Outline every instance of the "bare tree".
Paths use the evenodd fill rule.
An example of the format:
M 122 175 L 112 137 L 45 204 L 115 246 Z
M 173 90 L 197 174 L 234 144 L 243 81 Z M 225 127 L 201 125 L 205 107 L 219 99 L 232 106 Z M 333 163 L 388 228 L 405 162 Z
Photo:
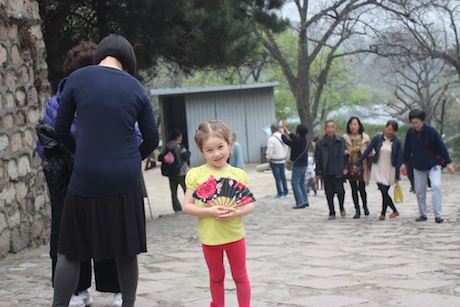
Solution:
M 400 1 L 392 0 L 380 5 L 393 15 L 393 19 L 389 22 L 386 30 L 382 32 L 378 40 L 373 46 L 375 51 L 382 55 L 401 54 L 413 54 L 423 57 L 430 57 L 434 59 L 441 59 L 453 67 L 456 71 L 460 80 L 460 1 L 456 0 L 410 0 Z
M 257 35 L 271 55 L 279 64 L 288 82 L 290 90 L 295 98 L 298 112 L 301 122 L 307 125 L 312 132 L 313 126 L 320 110 L 321 99 L 334 59 L 362 51 L 347 51 L 342 47 L 346 41 L 353 37 L 366 35 L 365 30 L 366 25 L 362 18 L 368 8 L 375 7 L 375 0 L 341 0 L 337 1 L 329 0 L 325 1 L 293 0 L 299 19 L 297 24 L 292 27 L 298 33 L 297 50 L 297 62 L 293 65 L 289 64 L 289 59 L 285 58 L 271 31 L 262 25 L 258 28 Z M 323 65 L 314 71 L 312 66 L 318 57 L 324 57 L 324 60 L 320 61 Z
M 395 99 L 394 101 L 386 101 L 385 106 L 389 111 L 392 116 L 405 120 L 407 112 L 416 108 L 424 111 L 427 115 L 426 119 L 427 123 L 431 123 L 433 119 L 438 124 L 442 126 L 442 120 L 445 119 L 445 109 L 448 104 L 448 98 L 452 87 L 458 84 L 457 79 L 453 77 L 448 65 L 443 61 L 438 59 L 424 58 L 420 58 L 408 55 L 401 55 L 388 58 L 380 59 L 382 70 L 386 69 L 384 76 L 385 83 L 392 89 Z

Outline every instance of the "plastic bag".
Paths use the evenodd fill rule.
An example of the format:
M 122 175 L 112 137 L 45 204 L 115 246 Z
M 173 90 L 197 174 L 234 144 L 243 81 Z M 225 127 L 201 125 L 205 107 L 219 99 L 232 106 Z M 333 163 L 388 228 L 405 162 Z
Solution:
M 394 201 L 395 203 L 399 203 L 403 202 L 403 195 L 402 190 L 398 182 L 395 183 L 394 192 Z

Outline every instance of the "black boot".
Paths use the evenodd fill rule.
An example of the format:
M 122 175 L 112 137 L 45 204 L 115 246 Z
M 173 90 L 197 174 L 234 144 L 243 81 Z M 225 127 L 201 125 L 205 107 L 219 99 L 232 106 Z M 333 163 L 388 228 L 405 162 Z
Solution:
M 367 205 L 368 204 L 363 204 L 363 207 L 364 213 L 367 217 L 369 215 L 369 211 Z
M 354 216 L 354 219 L 359 219 L 360 217 L 360 209 L 359 205 L 357 206 L 355 206 L 356 212 Z

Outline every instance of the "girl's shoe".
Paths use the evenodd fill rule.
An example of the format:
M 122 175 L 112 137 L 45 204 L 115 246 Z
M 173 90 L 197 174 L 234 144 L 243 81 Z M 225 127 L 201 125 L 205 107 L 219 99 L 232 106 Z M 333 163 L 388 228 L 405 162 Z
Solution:
M 393 212 L 391 215 L 390 213 L 390 218 L 394 218 L 398 216 L 399 216 L 399 212 L 397 211 Z
M 385 220 L 385 216 L 384 215 L 380 215 L 379 218 L 379 220 Z

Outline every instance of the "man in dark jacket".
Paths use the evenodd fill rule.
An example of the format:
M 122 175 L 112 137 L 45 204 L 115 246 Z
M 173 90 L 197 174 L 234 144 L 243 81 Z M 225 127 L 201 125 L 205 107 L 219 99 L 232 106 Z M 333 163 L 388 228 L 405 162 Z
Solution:
M 336 135 L 336 125 L 334 121 L 329 120 L 325 122 L 325 136 L 316 142 L 315 158 L 317 179 L 323 179 L 329 210 L 329 219 L 335 219 L 334 198 L 334 194 L 337 194 L 341 215 L 343 218 L 346 214 L 344 207 L 344 202 L 345 192 L 343 184 L 343 177 L 347 172 L 347 160 L 345 156 L 345 142 L 343 137 Z
M 401 167 L 401 172 L 407 176 L 407 164 L 412 155 L 414 174 L 414 188 L 417 198 L 420 216 L 416 218 L 416 222 L 427 221 L 426 208 L 426 200 L 427 178 L 429 177 L 431 183 L 433 207 L 436 223 L 443 223 L 441 208 L 442 204 L 441 179 L 441 166 L 444 162 L 449 173 L 454 174 L 454 168 L 450 156 L 444 143 L 439 133 L 431 126 L 424 123 L 425 115 L 423 111 L 415 109 L 409 113 L 409 118 L 412 127 L 407 132 L 404 149 L 403 163 Z

